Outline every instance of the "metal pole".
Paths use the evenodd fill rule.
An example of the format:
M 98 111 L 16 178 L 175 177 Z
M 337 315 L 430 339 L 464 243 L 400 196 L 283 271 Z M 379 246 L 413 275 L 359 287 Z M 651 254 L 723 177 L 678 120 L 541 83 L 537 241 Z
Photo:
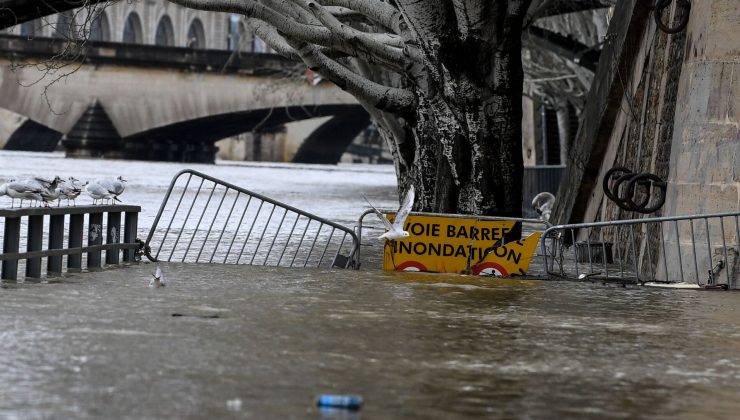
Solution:
M 276 240 L 279 235 L 280 231 L 285 220 L 285 218 L 288 212 L 288 210 L 286 209 L 277 228 L 265 258 L 263 265 L 266 265 L 267 262 Z M 275 265 L 279 265 L 279 262 Z M 287 245 L 287 240 L 286 243 Z
M 707 243 L 708 257 L 708 261 L 709 271 L 713 273 L 709 277 L 709 281 L 713 284 L 716 284 L 713 272 L 713 264 L 711 248 L 711 242 L 709 229 L 708 218 L 704 218 L 705 222 L 705 227 Z
M 690 225 L 691 236 L 692 244 L 692 249 L 694 260 L 695 268 L 696 280 L 697 284 L 700 284 L 698 265 L 695 238 L 693 224 L 693 219 L 689 219 Z
M 223 262 L 224 264 L 226 263 L 231 250 L 233 246 L 234 242 L 237 237 L 239 229 L 240 228 L 245 215 L 251 202 L 252 197 L 250 195 L 248 201 L 242 213 L 239 221 L 234 232 L 233 236 L 226 254 L 225 254 Z M 238 260 L 240 256 L 237 259 L 236 264 L 238 264 Z
M 272 208 L 270 214 L 263 230 L 261 234 L 257 245 L 255 249 L 251 259 L 249 265 L 252 265 L 256 256 L 263 239 L 266 232 L 272 219 L 272 217 L 277 206 L 274 203 Z
M 174 211 L 173 216 L 170 220 L 167 227 L 162 239 L 162 244 L 157 251 L 154 259 L 158 259 L 159 254 L 163 247 L 166 238 L 170 230 L 175 217 L 174 217 L 177 213 L 190 182 L 192 178 L 193 174 L 191 173 L 188 178 L 186 184 L 183 189 Z M 160 218 L 163 212 L 172 190 L 174 186 L 174 181 L 170 186 L 167 192 L 165 199 L 155 220 L 152 229 L 150 236 L 147 241 L 149 241 L 154 232 L 154 230 L 158 224 Z M 176 178 L 180 176 L 182 174 L 178 174 Z
M 65 219 L 64 215 L 50 215 L 49 234 L 49 249 L 63 249 L 64 231 L 64 223 Z M 59 256 L 49 256 L 47 260 L 47 273 L 62 273 L 62 255 Z
M 107 229 L 106 244 L 113 244 L 120 243 L 121 223 L 121 212 L 109 212 L 107 215 Z M 120 264 L 120 249 L 116 248 L 115 250 L 106 250 L 106 264 Z
M 257 220 L 260 214 L 261 210 L 262 207 L 265 202 L 266 201 L 262 200 L 256 212 L 249 230 L 247 235 L 242 246 L 238 257 L 235 264 L 239 264 L 239 262 L 243 254 L 245 248 L 247 244 L 252 231 Z M 274 207 L 273 205 L 273 209 L 274 211 Z
M 726 274 L 727 287 L 730 287 L 730 272 L 729 274 L 730 269 L 729 265 L 727 249 L 725 237 L 725 231 L 724 226 L 723 219 L 724 218 L 720 217 L 720 222 L 722 239 L 724 259 L 724 267 Z
M 3 253 L 18 253 L 20 241 L 20 217 L 6 217 L 5 220 L 3 240 Z M 1 277 L 5 280 L 17 280 L 18 262 L 17 260 L 3 260 Z
M 103 234 L 103 213 L 89 213 L 88 232 L 88 246 L 97 245 L 102 244 Z M 91 251 L 87 253 L 87 268 L 101 268 L 101 255 L 102 251 Z
M 211 256 L 208 263 L 212 263 L 216 252 L 225 232 L 236 204 L 238 200 L 241 193 L 237 190 L 236 195 L 229 212 L 227 216 L 221 229 L 221 232 L 217 241 L 215 245 Z
M 78 248 L 82 247 L 83 240 L 84 220 L 84 214 L 71 214 L 70 219 L 68 243 L 68 248 Z M 81 270 L 82 264 L 82 254 L 78 253 L 69 255 L 67 260 L 68 270 L 73 271 L 77 271 Z
M 659 222 L 660 233 L 663 258 L 665 274 L 665 281 L 668 281 L 668 275 L 667 254 L 667 249 L 665 245 L 665 239 L 664 230 L 662 226 L 662 222 Z
M 40 251 L 42 247 L 43 233 L 43 216 L 41 215 L 28 216 L 27 252 Z M 41 277 L 41 257 L 29 258 L 26 261 L 26 277 L 29 278 L 37 279 Z
M 309 226 L 312 221 L 313 220 L 309 218 L 302 234 L 301 239 L 291 260 L 290 267 L 292 267 L 294 263 L 303 242 L 306 234 L 308 230 Z
M 197 224 L 195 228 L 188 244 L 183 255 L 181 262 L 184 262 L 192 244 L 194 239 L 196 236 L 204 216 L 207 211 L 209 205 L 218 184 L 214 183 L 214 185 L 208 197 L 206 204 L 204 205 L 203 210 L 200 216 Z
M 126 212 L 124 218 L 124 243 L 133 243 L 137 239 L 138 219 L 138 212 Z M 125 262 L 131 262 L 135 260 L 135 249 L 124 249 L 123 260 Z
M 685 280 L 682 263 L 682 252 L 680 244 L 680 235 L 678 226 L 678 222 L 674 219 L 674 225 L 676 232 L 676 240 L 678 251 L 679 266 L 681 278 L 681 282 L 685 282 Z

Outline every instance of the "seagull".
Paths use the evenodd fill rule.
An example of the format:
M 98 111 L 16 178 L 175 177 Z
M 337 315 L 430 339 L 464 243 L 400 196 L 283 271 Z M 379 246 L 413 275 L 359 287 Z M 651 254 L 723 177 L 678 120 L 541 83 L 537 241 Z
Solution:
M 91 183 L 88 183 L 85 187 L 85 191 L 93 200 L 94 206 L 98 200 L 110 199 L 114 196 L 110 193 L 108 189 L 94 182 Z
M 56 189 L 59 191 L 59 199 L 66 199 L 69 206 L 69 201 L 72 200 L 74 206 L 76 204 L 75 201 L 82 191 L 82 188 L 76 185 L 76 183 L 78 180 L 73 177 L 68 178 L 69 184 L 68 186 L 66 182 L 63 182 L 61 186 Z
M 43 202 L 43 198 L 41 194 L 42 191 L 47 191 L 43 185 L 34 180 L 22 180 L 20 181 L 16 181 L 5 184 L 5 193 L 13 199 L 21 199 L 21 208 L 23 204 L 23 200 L 27 200 L 39 202 Z
M 125 188 L 124 182 L 128 182 L 121 176 L 114 179 L 112 178 L 99 178 L 94 180 L 93 183 L 100 185 L 108 190 L 111 194 L 111 198 L 115 201 L 120 201 L 117 197 L 122 194 Z
M 403 230 L 405 221 L 413 206 L 415 195 L 413 184 L 406 195 L 395 216 L 393 224 L 391 224 L 385 216 L 374 206 L 370 203 L 367 197 L 363 196 L 367 202 L 372 208 L 376 215 L 381 221 L 388 231 L 381 235 L 378 239 L 392 240 L 405 238 L 410 236 L 408 232 Z
M 548 192 L 541 192 L 534 197 L 532 201 L 532 207 L 540 216 L 540 220 L 549 221 L 550 216 L 555 199 L 554 195 Z
M 153 277 L 149 284 L 149 287 L 156 288 L 165 287 L 167 283 L 164 276 L 162 271 L 159 265 L 156 266 L 156 270 L 152 275 Z

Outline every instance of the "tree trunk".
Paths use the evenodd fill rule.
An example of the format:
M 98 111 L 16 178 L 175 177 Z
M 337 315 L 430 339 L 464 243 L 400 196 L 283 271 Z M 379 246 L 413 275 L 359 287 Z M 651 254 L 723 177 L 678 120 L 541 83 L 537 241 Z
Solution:
M 501 10 L 493 12 L 495 34 L 470 33 L 463 39 L 453 30 L 440 36 L 436 48 L 423 49 L 433 68 L 427 68 L 428 78 L 414 88 L 419 103 L 414 113 L 396 119 L 396 129 L 382 129 L 392 151 L 398 155 L 397 174 L 402 197 L 412 183 L 417 191 L 416 211 L 520 217 L 522 213 L 522 185 L 523 167 L 521 131 L 522 108 L 521 15 L 506 9 L 506 1 L 503 5 L 490 6 Z M 524 1 L 521 6 L 525 11 L 528 2 Z

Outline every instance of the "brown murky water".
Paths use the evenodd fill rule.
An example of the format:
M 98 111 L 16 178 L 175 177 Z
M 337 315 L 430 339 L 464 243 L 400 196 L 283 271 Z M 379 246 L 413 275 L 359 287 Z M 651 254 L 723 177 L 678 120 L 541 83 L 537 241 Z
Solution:
M 737 293 L 664 290 L 582 283 L 484 279 L 459 276 L 383 272 L 369 261 L 361 271 L 320 271 L 238 266 L 162 264 L 171 285 L 158 290 L 147 287 L 154 265 L 144 263 L 92 273 L 68 274 L 43 284 L 5 284 L 0 291 L 0 353 L 2 357 L 0 407 L 1 418 L 177 418 L 330 419 L 531 418 L 735 418 L 740 406 L 740 297 Z M 323 171 L 343 178 L 339 184 L 324 183 L 306 194 L 306 185 L 287 178 L 274 186 L 279 200 L 315 205 L 323 200 L 331 204 L 311 211 L 349 223 L 362 211 L 361 197 L 342 200 L 353 189 L 372 189 L 377 200 L 393 201 L 392 178 L 383 173 L 356 181 L 340 168 Z M 176 165 L 140 163 L 158 176 L 133 175 L 127 201 L 152 207 Z M 314 406 L 315 396 L 326 393 L 363 395 L 365 403 L 360 412 L 322 411 Z M 307 179 L 320 178 L 315 169 L 212 167 L 237 181 L 282 170 Z M 93 162 L 57 160 L 78 170 Z M 17 164 L 19 168 L 37 163 L 34 157 L 22 157 Z M 111 163 L 105 169 L 114 172 L 124 163 Z M 142 221 L 150 220 L 153 210 L 146 208 Z

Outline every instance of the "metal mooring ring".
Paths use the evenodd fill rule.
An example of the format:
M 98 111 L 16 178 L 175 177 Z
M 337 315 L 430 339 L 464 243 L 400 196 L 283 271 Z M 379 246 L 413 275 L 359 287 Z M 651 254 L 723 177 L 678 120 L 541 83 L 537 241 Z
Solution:
M 679 21 L 676 26 L 670 27 L 662 22 L 661 18 L 663 10 L 669 6 L 672 0 L 659 0 L 654 4 L 651 0 L 641 2 L 644 6 L 653 12 L 656 24 L 661 31 L 670 34 L 674 34 L 680 32 L 685 29 L 688 23 L 691 6 L 690 0 L 677 0 L 677 7 L 684 10 Z
M 602 184 L 605 195 L 622 209 L 647 214 L 657 211 L 665 203 L 667 183 L 655 174 L 647 173 L 634 174 L 625 167 L 612 167 L 605 175 Z M 647 188 L 644 198 L 636 202 L 637 187 L 642 186 Z M 653 204 L 649 206 L 655 188 L 657 188 L 659 194 L 657 199 Z

